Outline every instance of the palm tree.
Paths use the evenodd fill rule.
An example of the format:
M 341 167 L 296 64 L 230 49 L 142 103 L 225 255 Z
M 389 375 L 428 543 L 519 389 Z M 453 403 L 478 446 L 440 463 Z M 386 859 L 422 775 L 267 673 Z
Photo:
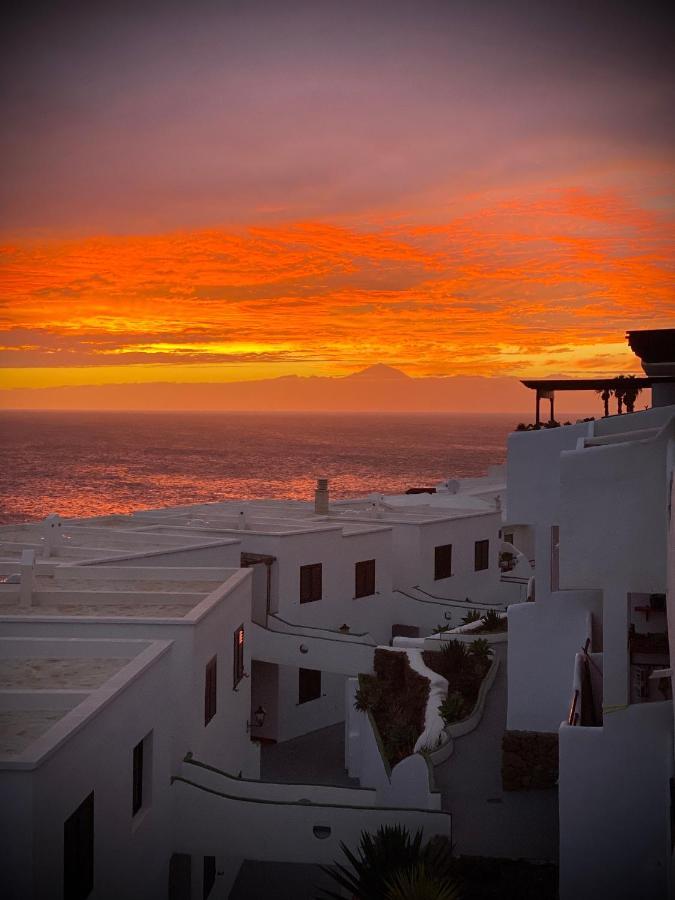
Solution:
M 601 398 L 603 402 L 604 406 L 604 417 L 609 417 L 609 401 L 612 395 L 612 393 L 610 389 L 606 387 L 595 391 Z
M 617 401 L 617 410 L 619 415 L 623 414 L 623 403 L 625 390 L 624 383 L 625 379 L 624 376 L 619 376 L 614 380 L 613 385 L 612 392 Z
M 636 379 L 634 375 L 626 377 L 623 392 L 623 398 L 625 402 L 627 413 L 633 413 L 635 402 L 642 389 L 634 383 Z
M 406 827 L 396 826 L 381 826 L 375 835 L 362 831 L 359 846 L 355 855 L 342 841 L 340 847 L 352 870 L 339 863 L 329 866 L 321 866 L 322 870 L 359 900 L 386 900 L 391 880 L 400 873 L 410 873 L 420 866 L 424 867 L 425 876 L 450 884 L 453 862 L 451 855 L 451 846 L 447 840 L 435 838 L 422 847 L 422 829 L 418 830 L 412 838 Z M 320 897 L 341 900 L 344 895 L 324 890 Z

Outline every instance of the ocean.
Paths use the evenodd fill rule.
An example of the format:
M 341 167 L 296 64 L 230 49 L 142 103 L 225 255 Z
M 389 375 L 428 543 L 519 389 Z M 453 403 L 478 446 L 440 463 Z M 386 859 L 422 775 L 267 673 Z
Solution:
M 374 491 L 399 492 L 413 486 L 431 485 L 443 478 L 484 475 L 489 465 L 505 461 L 507 436 L 519 420 L 518 414 L 439 414 L 191 413 L 49 412 L 17 411 L 0 413 L 0 522 L 7 523 L 38 519 L 54 511 L 66 517 L 128 512 L 139 509 L 235 498 L 312 498 L 316 477 L 329 477 L 332 497 L 361 496 Z

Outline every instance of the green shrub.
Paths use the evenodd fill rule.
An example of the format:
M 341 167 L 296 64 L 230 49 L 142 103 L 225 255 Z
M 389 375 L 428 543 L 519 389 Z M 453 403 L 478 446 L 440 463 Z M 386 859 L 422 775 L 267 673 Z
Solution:
M 478 621 L 480 618 L 480 613 L 476 610 L 469 610 L 463 618 L 462 620 L 463 624 L 469 624 Z
M 502 617 L 497 610 L 488 610 L 482 617 L 483 626 L 482 630 L 486 632 L 505 630 L 506 624 L 506 619 L 502 619 Z
M 467 646 L 464 642 L 457 640 L 452 640 L 442 643 L 440 652 L 442 656 L 442 664 L 447 667 L 449 671 L 457 671 L 465 664 L 468 653 Z
M 471 657 L 476 665 L 476 669 L 481 673 L 486 672 L 489 668 L 492 655 L 489 642 L 482 638 L 477 638 L 471 644 L 469 650 Z
M 465 700 L 461 693 L 454 691 L 448 694 L 438 709 L 440 715 L 446 726 L 462 719 L 465 715 L 466 705 Z

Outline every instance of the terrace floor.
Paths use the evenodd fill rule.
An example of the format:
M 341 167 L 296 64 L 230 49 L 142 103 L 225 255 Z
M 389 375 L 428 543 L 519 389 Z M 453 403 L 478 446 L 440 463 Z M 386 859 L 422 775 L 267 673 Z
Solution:
M 306 734 L 284 742 L 261 746 L 261 780 L 272 782 L 297 782 L 311 784 L 325 784 L 346 787 L 359 787 L 359 781 L 349 777 L 346 773 L 344 762 L 344 721 Z
M 435 769 L 436 783 L 442 794 L 442 808 L 451 812 L 454 848 L 457 855 L 556 860 L 558 843 L 558 807 L 556 790 L 503 791 L 501 777 L 501 743 L 506 724 L 507 696 L 507 644 L 496 644 L 496 651 L 501 661 L 496 679 L 488 694 L 481 723 L 474 731 L 456 740 L 453 755 Z

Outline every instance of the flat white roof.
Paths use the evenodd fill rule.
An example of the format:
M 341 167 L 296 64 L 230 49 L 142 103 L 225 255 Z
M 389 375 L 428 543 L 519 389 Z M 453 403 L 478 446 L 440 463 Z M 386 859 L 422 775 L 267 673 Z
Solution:
M 211 605 L 223 599 L 248 574 L 240 569 L 183 567 L 184 568 L 91 565 L 87 566 L 55 566 L 46 574 L 39 566 L 36 570 L 30 603 L 20 603 L 20 585 L 0 585 L 0 617 L 113 617 L 155 619 L 179 619 L 188 617 L 204 604 Z
M 171 641 L 35 638 L 1 638 L 0 643 L 0 768 L 25 769 L 33 768 L 65 742 L 117 694 L 169 649 Z
M 206 546 L 221 546 L 237 544 L 236 536 L 214 537 L 208 540 L 201 536 L 186 532 L 182 535 L 154 533 L 142 529 L 137 533 L 123 527 L 125 523 L 116 517 L 115 525 L 96 522 L 90 525 L 82 523 L 76 525 L 62 521 L 59 545 L 48 551 L 44 521 L 0 526 L 0 559 L 20 559 L 23 550 L 34 550 L 38 558 L 56 562 L 70 562 L 96 559 L 129 557 Z M 142 524 L 137 521 L 129 521 L 132 526 Z

